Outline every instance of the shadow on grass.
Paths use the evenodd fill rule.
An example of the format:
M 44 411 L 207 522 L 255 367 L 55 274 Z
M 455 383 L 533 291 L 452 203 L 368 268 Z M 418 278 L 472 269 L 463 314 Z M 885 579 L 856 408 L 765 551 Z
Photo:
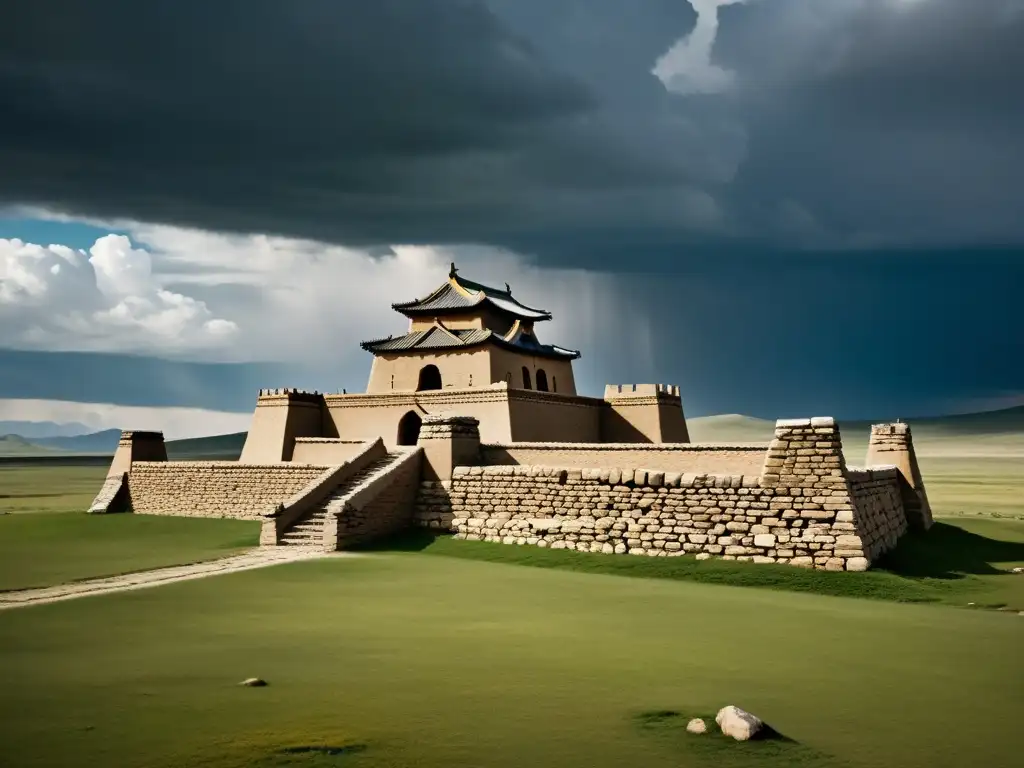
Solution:
M 719 731 L 713 714 L 703 713 L 686 714 L 671 710 L 658 710 L 636 714 L 633 721 L 640 731 L 659 741 L 674 752 L 693 755 L 717 766 L 757 766 L 761 768 L 772 766 L 804 766 L 811 767 L 840 766 L 844 763 L 807 747 L 780 733 L 766 723 L 756 736 L 747 741 L 737 741 Z M 702 734 L 692 734 L 686 731 L 686 725 L 693 718 L 703 718 L 708 730 Z
M 907 534 L 897 548 L 868 572 L 830 572 L 777 564 L 758 564 L 714 558 L 698 562 L 693 556 L 649 557 L 595 553 L 455 539 L 451 534 L 412 528 L 391 537 L 361 546 L 361 551 L 421 553 L 463 559 L 620 576 L 681 580 L 720 585 L 754 587 L 827 595 L 879 599 L 900 602 L 937 602 L 978 588 L 977 576 L 1008 575 L 1008 571 L 997 568 L 992 563 L 1024 560 L 1024 543 L 1006 542 L 975 534 L 945 523 L 936 523 L 929 532 Z
M 992 563 L 1024 561 L 1024 543 L 1001 541 L 976 534 L 946 523 L 936 522 L 928 532 L 912 532 L 903 537 L 896 549 L 882 557 L 875 567 L 912 578 L 959 579 L 966 575 L 998 575 L 1007 574 L 1006 570 L 995 567 Z

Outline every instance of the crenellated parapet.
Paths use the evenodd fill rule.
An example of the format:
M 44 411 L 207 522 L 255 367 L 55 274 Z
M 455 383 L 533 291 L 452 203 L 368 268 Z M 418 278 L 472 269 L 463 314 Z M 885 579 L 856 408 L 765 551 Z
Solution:
M 269 389 L 260 389 L 257 401 L 257 406 L 280 405 L 296 402 L 302 402 L 320 405 L 324 402 L 324 394 L 317 391 L 310 391 L 291 388 L 271 388 Z
M 325 398 L 322 393 L 295 389 L 260 389 L 256 406 L 240 459 L 243 463 L 262 463 L 288 461 L 292 459 L 296 437 L 330 437 L 335 435 L 325 434 L 326 410 Z
M 603 442 L 658 443 L 688 443 L 689 439 L 678 386 L 662 384 L 623 384 L 617 385 L 606 385 L 604 396 L 605 407 L 601 423 L 601 436 Z
M 607 401 L 624 398 L 637 398 L 644 397 L 681 399 L 680 389 L 677 385 L 659 384 L 615 384 L 606 386 L 603 399 Z

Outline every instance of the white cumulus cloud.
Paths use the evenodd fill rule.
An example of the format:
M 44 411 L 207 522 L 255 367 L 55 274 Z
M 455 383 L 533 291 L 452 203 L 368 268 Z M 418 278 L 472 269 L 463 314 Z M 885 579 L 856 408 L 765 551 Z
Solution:
M 152 272 L 151 257 L 145 250 L 135 249 L 127 236 L 111 234 L 98 239 L 88 253 L 61 245 L 38 245 L 15 239 L 0 239 L 0 345 L 11 348 L 86 351 L 146 352 L 158 347 L 169 353 L 183 353 L 220 346 L 239 329 L 232 320 L 215 316 L 204 302 L 164 288 Z
M 407 320 L 391 309 L 391 304 L 425 295 L 447 278 L 450 262 L 456 262 L 462 275 L 498 286 L 507 281 L 520 301 L 552 311 L 555 319 L 537 330 L 542 341 L 581 349 L 585 355 L 577 364 L 577 378 L 604 382 L 604 370 L 627 359 L 636 371 L 651 371 L 654 367 L 647 316 L 635 305 L 630 279 L 581 269 L 543 269 L 523 255 L 487 246 L 394 245 L 384 254 L 317 242 L 258 234 L 238 235 L 118 220 L 107 225 L 128 234 L 101 236 L 87 253 L 58 245 L 42 246 L 0 239 L 0 347 L 38 350 L 124 352 L 206 362 L 290 362 L 323 365 L 339 370 L 368 369 L 369 357 L 358 342 L 406 332 Z

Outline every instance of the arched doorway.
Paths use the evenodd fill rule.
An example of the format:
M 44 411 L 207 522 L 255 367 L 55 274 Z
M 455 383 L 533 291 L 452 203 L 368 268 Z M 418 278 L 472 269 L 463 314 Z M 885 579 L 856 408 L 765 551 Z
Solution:
M 442 389 L 442 381 L 440 372 L 436 365 L 430 364 L 422 368 L 419 373 L 417 391 L 438 390 Z
M 401 419 L 398 426 L 398 445 L 409 446 L 417 444 L 419 434 L 422 422 L 421 417 L 414 411 L 408 411 Z
M 538 369 L 536 373 L 536 387 L 538 391 L 546 392 L 549 391 L 546 372 L 542 369 Z
M 531 383 L 531 379 L 529 370 L 526 366 L 522 366 L 522 371 L 523 385 L 524 389 L 532 389 Z

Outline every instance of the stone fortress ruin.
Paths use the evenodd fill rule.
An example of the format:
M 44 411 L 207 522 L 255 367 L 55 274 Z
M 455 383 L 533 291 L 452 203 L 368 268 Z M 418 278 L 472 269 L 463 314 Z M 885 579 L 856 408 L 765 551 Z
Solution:
M 607 386 L 602 399 L 577 395 L 572 365 L 580 352 L 539 342 L 534 327 L 552 315 L 519 302 L 507 284 L 500 290 L 462 278 L 453 264 L 447 281 L 424 298 L 391 306 L 409 320 L 408 333 L 361 343 L 374 357 L 365 394 L 326 394 L 285 389 L 261 390 L 239 461 L 168 461 L 162 433 L 124 431 L 104 485 L 89 511 L 261 519 L 261 546 L 305 546 L 337 551 L 416 525 L 468 539 L 594 552 L 662 556 L 682 555 L 783 563 L 828 570 L 865 570 L 909 529 L 928 529 L 933 520 L 907 423 L 874 425 L 864 468 L 846 466 L 839 427 L 832 418 L 780 420 L 768 444 L 690 444 L 678 387 L 648 384 Z

